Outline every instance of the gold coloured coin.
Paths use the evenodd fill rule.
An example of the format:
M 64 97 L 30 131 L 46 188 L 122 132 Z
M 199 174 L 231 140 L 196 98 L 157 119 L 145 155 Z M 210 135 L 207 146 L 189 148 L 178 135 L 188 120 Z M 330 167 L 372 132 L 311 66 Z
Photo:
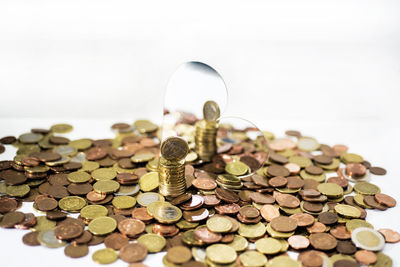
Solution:
M 54 124 L 56 125 L 52 125 L 50 129 L 53 133 L 67 133 L 72 131 L 73 130 L 73 126 L 69 124 Z
M 362 227 L 364 228 L 366 228 L 364 227 L 373 229 L 373 226 L 369 223 L 364 220 L 360 219 L 353 219 L 346 222 L 346 229 L 351 232 L 358 228 Z
M 6 194 L 13 197 L 23 197 L 27 195 L 30 191 L 30 187 L 26 184 L 21 184 L 23 185 L 11 185 L 6 187 Z
M 94 179 L 98 181 L 112 180 L 113 179 L 116 177 L 117 173 L 114 169 L 110 168 L 102 168 L 94 170 L 91 174 Z
M 218 233 L 224 233 L 229 232 L 232 228 L 232 222 L 228 219 L 224 217 L 220 216 L 214 216 L 210 218 L 209 218 L 206 223 L 208 229 L 213 232 Z
M 108 234 L 112 232 L 116 229 L 117 225 L 117 224 L 116 220 L 110 217 L 104 216 L 93 219 L 90 223 L 89 222 L 88 228 L 91 233 L 95 235 L 104 235 Z
M 140 176 L 139 184 L 142 191 L 146 192 L 153 191 L 158 188 L 159 184 L 159 179 L 158 172 L 151 172 L 144 174 L 141 178 Z
M 93 261 L 99 264 L 110 264 L 114 262 L 118 259 L 118 254 L 114 249 L 110 248 L 103 248 L 105 249 L 101 249 L 93 253 L 92 257 Z
M 56 227 L 56 222 L 54 221 L 49 220 L 46 216 L 37 216 L 36 219 L 36 224 L 30 229 L 33 231 L 44 231 L 52 229 Z
M 377 231 L 373 229 L 365 227 L 360 227 L 352 231 L 351 238 L 352 242 L 359 248 L 364 249 L 371 251 L 378 251 L 382 250 L 385 244 L 385 240 L 383 236 Z
M 80 171 L 84 171 L 91 172 L 99 168 L 100 166 L 98 162 L 90 161 L 83 161 L 82 163 L 81 161 L 82 167 L 80 170 Z
M 166 159 L 166 160 L 177 161 L 181 160 L 186 157 L 189 151 L 189 147 L 187 143 L 183 138 L 173 136 L 167 138 L 162 142 L 160 150 L 161 152 L 162 157 Z
M 148 120 L 137 120 L 134 122 L 134 126 L 136 130 L 140 133 L 147 133 L 156 131 L 158 128 L 158 126 L 157 125 L 153 123 Z
M 90 174 L 84 171 L 75 171 L 77 172 L 73 172 L 69 173 L 67 177 L 70 182 L 75 183 L 84 183 L 88 182 L 91 178 Z
M 362 181 L 355 183 L 353 187 L 354 191 L 360 194 L 365 195 L 374 195 L 380 193 L 380 188 L 377 186 L 371 183 L 363 181 Z
M 136 203 L 136 199 L 134 197 L 128 196 L 117 196 L 113 198 L 112 203 L 115 208 L 120 209 L 128 209 L 134 207 Z
M 266 267 L 301 267 L 302 265 L 301 263 L 297 261 L 292 259 L 288 256 L 278 256 L 271 259 L 271 260 L 267 262 Z
M 317 188 L 321 193 L 329 197 L 338 197 L 343 196 L 343 188 L 340 186 L 334 183 L 321 183 L 323 184 L 319 184 Z
M 266 256 L 256 251 L 247 251 L 239 255 L 240 262 L 241 262 L 243 266 L 248 267 L 260 266 L 264 266 L 267 262 L 268 261 Z
M 166 243 L 166 241 L 164 237 L 160 235 L 154 234 L 144 234 L 137 239 L 137 242 L 143 245 L 145 245 L 150 253 L 155 253 L 160 251 L 165 247 Z
M 231 247 L 227 245 L 221 244 L 214 244 L 212 245 L 207 247 L 206 252 L 207 258 L 214 263 L 221 264 L 228 264 L 233 262 L 236 260 L 237 254 L 235 250 Z
M 336 204 L 334 208 L 337 213 L 347 218 L 359 218 L 361 215 L 361 211 L 358 209 L 350 205 L 342 204 Z
M 86 200 L 81 197 L 77 196 L 68 196 L 61 199 L 58 204 L 60 208 L 61 209 L 65 211 L 72 212 L 79 212 L 82 208 L 86 206 Z
M 249 168 L 246 164 L 240 161 L 235 161 L 227 163 L 225 168 L 226 172 L 232 175 L 240 176 L 245 174 L 248 172 Z
M 88 205 L 81 209 L 80 214 L 81 217 L 87 220 L 92 220 L 96 218 L 105 216 L 109 213 L 108 212 L 107 208 L 101 205 Z
M 68 145 L 73 147 L 77 149 L 78 150 L 85 150 L 92 146 L 92 141 L 89 139 L 80 139 L 76 140 L 70 141 Z
M 131 161 L 135 163 L 139 163 L 151 161 L 154 157 L 155 155 L 153 153 L 149 152 L 144 152 L 142 153 L 138 153 L 131 157 Z
M 364 161 L 363 157 L 357 154 L 351 153 L 343 153 L 340 158 L 345 164 L 352 163 L 362 163 Z
M 264 224 L 260 222 L 256 224 L 244 224 L 240 223 L 238 233 L 242 236 L 248 238 L 257 238 L 261 237 L 265 234 L 266 230 L 266 228 Z
M 281 242 L 276 239 L 268 237 L 269 238 L 262 238 L 258 239 L 255 243 L 256 249 L 261 253 L 270 255 L 273 254 L 280 252 L 282 247 Z
M 117 192 L 120 187 L 120 184 L 117 182 L 113 180 L 107 180 L 103 181 L 100 181 L 96 182 L 93 186 L 94 191 L 101 194 L 107 194 Z
M 230 243 L 226 244 L 231 247 L 236 250 L 235 251 L 239 252 L 243 251 L 247 249 L 249 245 L 249 243 L 246 238 L 243 237 L 239 235 L 235 235 L 234 238 L 234 240 Z

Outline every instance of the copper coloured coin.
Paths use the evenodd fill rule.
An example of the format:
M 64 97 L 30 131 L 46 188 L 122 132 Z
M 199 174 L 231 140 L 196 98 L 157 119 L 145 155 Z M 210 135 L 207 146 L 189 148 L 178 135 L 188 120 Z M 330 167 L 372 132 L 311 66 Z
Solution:
M 312 215 L 304 213 L 298 213 L 290 216 L 290 218 L 295 219 L 299 227 L 305 227 L 313 225 L 315 221 L 314 217 Z
M 299 207 L 300 203 L 300 200 L 296 197 L 292 195 L 279 193 L 280 194 L 276 194 L 275 199 L 279 205 L 280 206 L 288 208 L 295 208 Z
M 298 189 L 303 187 L 304 185 L 304 180 L 302 179 L 298 176 L 290 176 L 285 179 L 287 179 L 287 183 L 286 187 L 290 189 Z
M 279 154 L 275 153 L 273 153 L 273 152 L 269 154 L 269 160 L 270 160 L 277 163 L 284 164 L 288 163 L 289 162 L 288 158 L 285 157 Z
M 268 205 L 263 205 L 260 210 L 261 216 L 268 222 L 269 222 L 273 219 L 280 216 L 279 208 L 278 208 L 273 205 L 267 204 Z
M 93 190 L 93 186 L 89 183 L 82 183 L 78 184 L 72 183 L 67 187 L 67 189 L 70 194 L 77 195 L 85 195 L 89 193 L 89 192 Z
M 118 224 L 118 228 L 121 233 L 126 236 L 130 237 L 134 237 L 144 232 L 145 228 L 145 224 L 142 221 L 134 219 L 125 219 Z
M 79 169 L 82 168 L 82 164 L 78 162 L 69 162 L 63 165 L 63 166 L 66 171 L 74 171 Z
M 384 210 L 388 209 L 388 207 L 379 203 L 376 201 L 374 196 L 372 195 L 365 195 L 363 199 L 363 200 L 365 204 L 372 207 L 373 208 L 380 210 Z
M 40 244 L 40 243 L 37 238 L 39 233 L 41 233 L 38 231 L 33 231 L 35 232 L 30 232 L 25 234 L 22 239 L 22 240 L 25 245 L 32 246 L 39 246 Z
M 66 186 L 70 184 L 69 180 L 68 182 L 67 174 L 65 173 L 56 173 L 58 174 L 53 174 L 49 176 L 48 182 L 52 185 L 57 185 Z
M 56 199 L 46 197 L 39 200 L 37 202 L 35 201 L 36 206 L 38 210 L 43 211 L 48 211 L 53 210 L 58 207 L 58 203 Z
M 332 157 L 325 155 L 316 155 L 318 156 L 314 156 L 314 161 L 320 164 L 327 165 L 332 163 L 333 159 Z
M 260 213 L 255 207 L 251 206 L 244 206 L 246 207 L 242 207 L 239 211 L 239 214 L 244 217 L 249 219 L 253 219 L 259 217 Z
M 235 192 L 222 188 L 217 188 L 215 191 L 217 197 L 224 201 L 228 203 L 235 203 L 239 201 L 239 197 Z
M 11 144 L 15 142 L 17 140 L 15 136 L 6 136 L 2 138 L 1 137 L 0 142 L 2 144 Z
M 252 181 L 257 185 L 259 185 L 265 187 L 269 187 L 268 179 L 263 176 L 256 174 L 255 174 L 251 176 Z
M 315 223 L 310 226 L 306 228 L 309 233 L 324 233 L 326 231 L 326 227 L 323 223 L 319 222 L 313 222 Z
M 300 235 L 294 235 L 290 237 L 289 236 L 288 241 L 289 245 L 293 248 L 298 250 L 307 248 L 309 246 L 310 242 L 307 237 Z
M 348 183 L 349 184 L 347 179 L 343 177 L 331 177 L 327 179 L 327 183 L 334 183 L 340 186 L 344 189 L 348 187 Z
M 140 220 L 144 222 L 145 222 L 149 221 L 153 219 L 153 216 L 149 215 L 147 211 L 147 208 L 134 208 L 132 212 L 132 218 L 135 219 Z
M 196 188 L 202 190 L 213 190 L 217 187 L 217 183 L 213 179 L 209 178 L 197 178 L 192 181 L 192 185 Z
M 345 240 L 347 241 L 338 241 L 336 248 L 337 252 L 341 253 L 342 254 L 349 255 L 353 255 L 357 250 L 356 246 L 354 245 L 352 241 Z
M 72 258 L 80 258 L 86 256 L 89 252 L 89 250 L 88 246 L 84 244 L 82 245 L 69 244 L 69 245 L 65 247 L 64 252 L 65 255 Z
M 323 209 L 323 205 L 321 203 L 317 203 L 305 201 L 303 203 L 303 207 L 306 211 L 313 212 L 317 213 L 322 211 Z
M 302 262 L 303 266 L 314 267 L 318 267 L 322 266 L 323 262 L 323 259 L 318 251 L 310 250 L 311 251 L 306 251 L 299 254 L 298 259 L 298 260 Z
M 120 250 L 121 248 L 129 243 L 129 238 L 119 233 L 114 233 L 110 235 L 109 235 L 104 239 L 104 243 L 107 248 L 111 248 L 115 250 Z
M 384 205 L 388 207 L 395 207 L 396 205 L 396 200 L 392 197 L 388 195 L 382 193 L 378 193 L 374 195 L 375 200 L 380 204 Z
M 260 204 L 273 204 L 275 201 L 274 197 L 272 195 L 264 194 L 257 192 L 252 192 L 250 195 L 250 199 L 254 202 Z
M 324 173 L 322 172 L 324 172 L 322 168 L 314 165 L 310 165 L 311 166 L 307 166 L 305 169 L 306 172 L 313 175 L 320 175 Z
M 165 224 L 155 223 L 152 228 L 153 232 L 153 233 L 161 235 L 167 237 L 174 236 L 179 232 L 179 228 L 172 224 L 169 225 Z
M 190 222 L 198 222 L 208 218 L 209 214 L 209 212 L 208 210 L 204 208 L 201 208 L 197 210 L 185 211 L 184 210 L 183 215 L 184 219 Z
M 215 206 L 215 210 L 218 211 L 216 212 L 222 215 L 233 215 L 238 213 L 240 209 L 240 206 L 238 204 L 234 203 L 230 204 L 227 204 Z
M 4 179 L 5 183 L 8 185 L 17 185 L 22 184 L 27 181 L 27 177 L 25 176 L 23 172 L 19 172 L 14 170 L 5 170 L 1 172 L 0 173 L 0 178 Z
M 340 259 L 342 260 L 335 261 L 335 264 L 334 262 L 333 267 L 359 267 L 359 264 L 356 262 L 352 260 L 344 259 Z
M 338 219 L 338 215 L 336 213 L 332 212 L 323 212 L 318 215 L 318 220 L 322 223 L 326 225 L 329 225 L 337 223 Z
M 312 233 L 311 235 L 310 233 L 309 239 L 312 246 L 316 249 L 325 251 L 327 250 L 331 250 L 335 248 L 336 248 L 338 242 L 337 241 L 333 236 L 327 233 Z
M 371 251 L 367 250 L 358 250 L 354 255 L 355 259 L 360 263 L 368 266 L 377 262 L 377 257 L 375 253 Z
M 130 263 L 143 261 L 147 256 L 148 251 L 146 246 L 139 243 L 133 243 L 123 246 L 120 250 L 119 257 L 125 262 Z
M 273 230 L 280 232 L 290 232 L 294 231 L 297 227 L 297 222 L 295 219 L 285 216 L 278 216 L 280 217 L 273 218 L 270 223 L 271 226 Z
M 379 175 L 385 175 L 387 172 L 384 168 L 372 166 L 372 167 L 369 168 L 369 169 L 372 174 Z
M 196 239 L 197 240 L 207 244 L 215 243 L 219 242 L 222 238 L 222 235 L 218 233 L 211 232 L 207 227 L 201 227 L 203 228 L 199 228 L 194 231 L 194 235 Z
M 0 198 L 0 213 L 3 214 L 13 211 L 15 211 L 18 207 L 18 203 L 15 199 L 9 198 Z
M 93 236 L 88 230 L 85 230 L 82 235 L 77 238 L 73 239 L 72 242 L 76 244 L 87 244 L 92 240 Z
M 50 185 L 48 188 L 47 192 L 49 195 L 50 196 L 54 198 L 59 199 L 66 197 L 70 195 L 66 187 L 61 185 Z
M 24 213 L 16 211 L 12 211 L 5 214 L 2 218 L 0 222 L 0 227 L 7 228 L 12 228 L 16 225 L 21 223 L 25 220 L 25 216 Z
M 363 165 L 359 163 L 350 163 L 346 165 L 345 171 L 346 175 L 347 175 L 354 178 L 362 177 L 366 174 L 367 168 Z
M 46 152 L 36 152 L 31 154 L 31 156 L 36 158 L 41 161 L 45 162 L 49 162 L 54 161 L 61 159 L 61 155 L 60 154 L 48 151 L 44 151 Z
M 279 176 L 283 176 L 285 177 L 290 175 L 290 171 L 284 167 L 280 165 L 274 164 L 275 165 L 270 165 L 267 169 L 267 171 L 268 175 L 274 177 Z
M 101 147 L 93 147 L 86 151 L 86 159 L 90 161 L 95 160 L 99 160 L 105 158 L 107 155 L 107 151 L 105 150 Z
M 166 257 L 168 261 L 173 263 L 176 264 L 182 264 L 190 261 L 192 257 L 192 253 L 190 249 L 184 246 L 177 246 L 170 248 L 167 252 Z
M 393 230 L 389 229 L 379 229 L 378 232 L 380 232 L 384 237 L 386 242 L 389 243 L 396 243 L 400 241 L 400 233 L 397 232 Z
M 118 173 L 116 177 L 117 181 L 121 184 L 127 184 L 125 185 L 134 184 L 138 183 L 139 179 L 140 178 L 136 175 L 131 173 Z
M 276 176 L 278 177 L 274 177 L 270 179 L 269 180 L 268 182 L 270 186 L 275 187 L 282 187 L 286 186 L 286 185 L 288 182 L 286 178 L 282 176 Z
M 82 235 L 84 231 L 83 227 L 81 225 L 74 223 L 65 223 L 60 225 L 59 225 L 54 229 L 54 233 L 57 238 L 61 240 L 70 240 L 78 237 Z
M 202 196 L 198 195 L 192 195 L 191 198 L 181 204 L 180 207 L 183 210 L 192 210 L 200 208 L 204 204 L 204 200 Z M 186 198 L 187 196 L 183 197 Z
M 107 195 L 105 194 L 100 194 L 94 191 L 91 191 L 86 194 L 86 198 L 90 201 L 97 202 L 95 201 L 100 201 L 105 199 Z
M 349 239 L 351 238 L 351 234 L 344 225 L 336 225 L 330 229 L 330 234 L 336 238 L 336 239 L 343 240 Z
M 206 195 L 202 198 L 204 199 L 204 204 L 207 206 L 215 206 L 220 204 L 221 200 L 214 195 Z
M 32 213 L 25 213 L 25 218 L 23 222 L 14 226 L 15 228 L 20 229 L 28 229 L 36 225 L 37 221 L 37 220 L 36 216 Z

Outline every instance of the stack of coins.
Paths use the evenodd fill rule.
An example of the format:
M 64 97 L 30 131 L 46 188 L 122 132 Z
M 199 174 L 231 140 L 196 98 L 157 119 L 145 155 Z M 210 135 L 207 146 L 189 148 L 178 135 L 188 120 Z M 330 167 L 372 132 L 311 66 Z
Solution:
M 195 125 L 195 149 L 200 158 L 204 161 L 211 161 L 212 157 L 217 153 L 217 147 L 216 140 L 218 128 L 217 120 L 220 115 L 219 107 L 216 102 L 212 101 L 207 101 L 203 107 L 203 112 L 204 120 L 198 121 Z
M 184 193 L 186 189 L 185 170 L 185 158 L 189 150 L 187 142 L 181 138 L 177 137 L 169 137 L 162 143 L 161 148 L 161 157 L 158 164 L 159 180 L 159 192 L 164 196 L 168 196 L 173 197 L 178 196 Z

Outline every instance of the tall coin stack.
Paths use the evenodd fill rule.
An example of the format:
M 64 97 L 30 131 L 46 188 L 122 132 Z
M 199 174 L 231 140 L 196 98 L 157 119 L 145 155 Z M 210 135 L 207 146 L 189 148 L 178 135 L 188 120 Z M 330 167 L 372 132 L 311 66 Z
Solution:
M 186 189 L 185 170 L 185 158 L 189 150 L 187 142 L 183 139 L 179 137 L 169 137 L 162 142 L 161 147 L 161 156 L 159 162 L 158 168 L 159 178 L 159 191 L 163 196 L 170 197 L 175 197 L 180 195 L 184 193 Z
M 203 115 L 204 119 L 196 123 L 195 138 L 195 150 L 199 156 L 203 161 L 211 161 L 212 157 L 216 154 L 217 150 L 217 145 L 216 140 L 218 128 L 218 124 L 217 121 L 220 115 L 219 107 L 217 103 L 213 101 L 207 101 L 203 107 Z

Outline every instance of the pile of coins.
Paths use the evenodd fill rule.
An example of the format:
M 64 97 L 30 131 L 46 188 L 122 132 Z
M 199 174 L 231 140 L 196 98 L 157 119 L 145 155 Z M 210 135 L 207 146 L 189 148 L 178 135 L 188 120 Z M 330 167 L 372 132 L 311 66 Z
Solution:
M 349 152 L 346 145 L 327 146 L 294 130 L 287 131 L 285 137 L 276 139 L 271 132 L 262 132 L 268 141 L 268 148 L 263 141 L 246 136 L 253 129 L 236 129 L 228 125 L 220 125 L 217 134 L 215 154 L 207 161 L 194 151 L 186 151 L 187 147 L 180 142 L 166 142 L 160 153 L 159 128 L 151 121 L 141 120 L 133 124 L 117 123 L 110 128 L 117 134 L 114 138 L 97 140 L 87 139 L 70 140 L 66 134 L 72 130 L 72 125 L 58 124 L 46 129 L 32 129 L 16 138 L 11 136 L 0 139 L 2 144 L 16 146 L 17 152 L 13 159 L 0 161 L 0 227 L 28 230 L 21 241 L 28 246 L 63 247 L 66 256 L 74 258 L 84 257 L 89 253 L 88 246 L 105 245 L 92 254 L 92 259 L 99 264 L 110 264 L 120 259 L 133 267 L 145 260 L 148 254 L 166 251 L 163 261 L 164 266 L 196 267 L 201 266 L 266 266 L 270 267 L 287 266 L 392 266 L 392 260 L 381 251 L 387 244 L 400 242 L 400 233 L 390 229 L 375 229 L 366 219 L 368 209 L 384 210 L 396 206 L 396 200 L 380 191 L 379 187 L 369 182 L 377 175 L 386 175 L 385 169 L 373 166 L 359 155 Z M 185 113 L 191 117 L 175 126 L 187 130 L 186 135 L 195 134 L 196 122 L 193 115 Z M 186 191 L 170 192 L 165 187 L 176 181 L 176 177 L 184 178 Z M 22 204 L 33 206 L 34 213 L 23 213 L 18 210 Z M 189 142 L 189 147 L 194 148 L 196 144 Z M 169 167 L 178 162 L 180 167 Z M 196 140 L 193 136 L 187 140 Z
M 203 115 L 204 119 L 195 123 L 195 149 L 201 160 L 210 161 L 217 151 L 216 136 L 217 138 L 218 125 L 217 121 L 220 116 L 220 112 L 219 107 L 214 101 L 207 101 L 203 107 Z

